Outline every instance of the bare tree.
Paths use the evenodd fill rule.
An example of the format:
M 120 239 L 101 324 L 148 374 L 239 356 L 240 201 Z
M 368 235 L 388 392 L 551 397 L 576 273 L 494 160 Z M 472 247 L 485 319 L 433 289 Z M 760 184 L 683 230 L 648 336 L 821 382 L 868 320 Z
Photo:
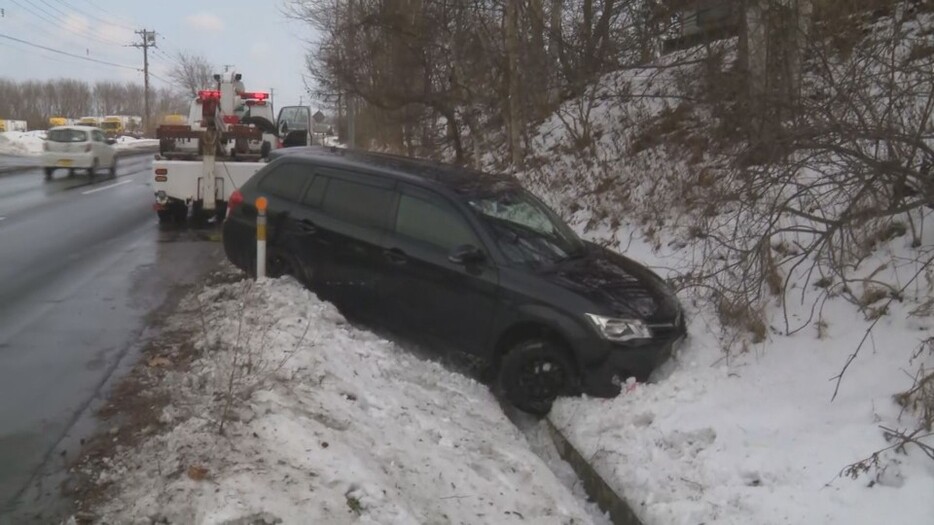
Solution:
M 192 97 L 196 97 L 199 90 L 208 89 L 213 83 L 213 76 L 215 68 L 204 56 L 195 54 L 189 54 L 180 51 L 176 56 L 174 66 L 168 73 L 169 77 L 182 89 Z

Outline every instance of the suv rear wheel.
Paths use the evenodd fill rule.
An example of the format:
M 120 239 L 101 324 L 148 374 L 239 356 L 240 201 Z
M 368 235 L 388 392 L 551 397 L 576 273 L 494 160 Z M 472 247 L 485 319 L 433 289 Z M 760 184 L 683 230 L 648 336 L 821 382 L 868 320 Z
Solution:
M 500 364 L 497 380 L 497 387 L 507 400 L 521 410 L 542 417 L 549 412 L 555 399 L 560 395 L 575 394 L 579 387 L 579 377 L 575 366 L 562 345 L 553 340 L 545 338 L 535 338 L 520 343 L 511 348 L 503 357 Z
M 289 253 L 285 251 L 273 248 L 267 253 L 267 277 L 274 278 L 278 278 L 286 275 L 290 275 L 300 282 L 302 285 L 307 286 L 309 281 L 307 273 L 295 257 Z

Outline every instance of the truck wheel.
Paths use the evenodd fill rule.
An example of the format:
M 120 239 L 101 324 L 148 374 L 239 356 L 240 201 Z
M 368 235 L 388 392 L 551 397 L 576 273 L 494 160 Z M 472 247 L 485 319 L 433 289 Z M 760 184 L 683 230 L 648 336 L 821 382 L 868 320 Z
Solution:
M 265 159 L 268 158 L 271 151 L 271 143 L 268 141 L 263 141 L 260 151 L 261 157 Z
M 50 181 L 52 179 L 55 169 L 56 168 L 52 168 L 46 167 L 45 169 L 44 167 L 45 179 L 46 181 Z
M 174 214 L 171 208 L 157 210 L 157 214 L 160 224 L 168 224 L 174 222 Z
M 225 220 L 227 213 L 227 201 L 216 201 L 216 221 L 219 225 Z
M 182 202 L 170 202 L 165 208 L 157 211 L 160 224 L 168 224 L 172 223 L 177 224 L 184 224 L 187 218 L 187 208 Z

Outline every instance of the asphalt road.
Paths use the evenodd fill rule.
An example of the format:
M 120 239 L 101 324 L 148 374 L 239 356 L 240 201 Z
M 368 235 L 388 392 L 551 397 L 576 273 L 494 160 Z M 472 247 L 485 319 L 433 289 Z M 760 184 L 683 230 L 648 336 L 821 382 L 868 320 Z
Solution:
M 0 523 L 23 523 L 24 516 L 47 510 L 59 492 L 55 485 L 68 459 L 76 453 L 80 440 L 96 429 L 92 413 L 106 394 L 108 388 L 152 335 L 151 317 L 179 294 L 172 292 L 197 281 L 223 257 L 222 248 L 202 231 L 162 229 L 151 208 L 150 155 L 122 158 L 117 178 L 90 182 L 86 175 L 67 176 L 61 171 L 48 183 L 38 169 L 0 175 Z

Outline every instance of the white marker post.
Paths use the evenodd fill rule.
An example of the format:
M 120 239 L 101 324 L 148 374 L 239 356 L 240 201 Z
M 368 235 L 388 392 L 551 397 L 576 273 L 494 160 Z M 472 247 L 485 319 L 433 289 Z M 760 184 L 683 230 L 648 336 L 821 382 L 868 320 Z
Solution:
M 257 257 L 256 276 L 258 280 L 266 277 L 266 251 L 267 229 L 267 210 L 268 202 L 265 197 L 260 197 L 256 199 L 255 205 L 257 209 L 257 229 L 256 233 L 257 245 Z

